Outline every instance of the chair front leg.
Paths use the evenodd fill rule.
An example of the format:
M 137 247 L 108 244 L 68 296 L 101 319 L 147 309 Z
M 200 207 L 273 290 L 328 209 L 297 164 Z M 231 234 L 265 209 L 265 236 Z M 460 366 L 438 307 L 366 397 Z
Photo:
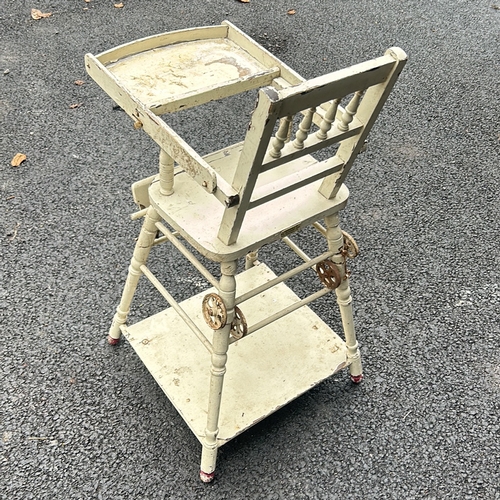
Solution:
M 345 261 L 346 257 L 343 251 L 344 243 L 344 238 L 339 223 L 339 218 L 338 213 L 330 216 L 325 217 L 325 223 L 327 227 L 327 231 L 326 235 L 329 249 L 336 252 L 332 257 L 332 261 L 336 264 L 341 276 L 341 282 L 336 291 L 337 301 L 340 311 L 346 344 L 349 363 L 350 377 L 353 383 L 360 383 L 363 378 L 361 359 L 360 353 L 355 331 L 353 318 L 352 299 L 348 276 L 346 274 L 346 266 Z
M 120 327 L 125 324 L 130 310 L 130 305 L 132 301 L 139 279 L 142 274 L 140 267 L 146 263 L 149 253 L 157 234 L 157 229 L 155 225 L 160 219 L 159 215 L 154 208 L 150 206 L 148 210 L 136 244 L 129 268 L 127 277 L 120 303 L 116 310 L 108 336 L 108 343 L 111 345 L 116 345 L 121 335 L 121 331 Z
M 217 452 L 217 438 L 219 431 L 219 421 L 224 375 L 226 371 L 227 353 L 229 342 L 231 323 L 234 317 L 236 285 L 235 277 L 237 266 L 237 261 L 221 263 L 221 277 L 218 291 L 226 309 L 227 319 L 224 327 L 213 331 L 213 352 L 211 358 L 211 369 L 208 408 L 207 422 L 201 460 L 200 477 L 203 482 L 209 482 L 213 480 L 215 471 Z

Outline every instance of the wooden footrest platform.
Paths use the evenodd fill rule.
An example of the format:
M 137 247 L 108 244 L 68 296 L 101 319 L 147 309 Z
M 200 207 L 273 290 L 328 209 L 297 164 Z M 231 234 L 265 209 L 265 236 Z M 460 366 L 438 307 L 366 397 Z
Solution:
M 346 344 L 311 309 L 305 306 L 229 346 L 219 425 L 218 446 L 225 443 L 347 365 Z M 173 309 L 169 308 L 125 329 L 125 335 L 148 369 L 199 440 L 203 439 L 206 425 L 211 361 L 207 350 Z M 249 326 L 300 299 L 285 284 L 282 283 L 239 305 Z M 276 277 L 266 265 L 260 264 L 236 276 L 237 296 Z M 210 289 L 179 304 L 210 340 L 212 331 L 204 322 L 201 307 L 203 297 L 216 289 Z

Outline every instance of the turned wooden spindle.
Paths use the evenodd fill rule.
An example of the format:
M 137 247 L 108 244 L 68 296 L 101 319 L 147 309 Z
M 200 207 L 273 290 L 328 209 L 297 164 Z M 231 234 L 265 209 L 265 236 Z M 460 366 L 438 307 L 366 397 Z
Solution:
M 274 158 L 281 158 L 281 151 L 289 138 L 289 134 L 291 127 L 293 117 L 291 115 L 281 119 L 279 127 L 274 138 L 272 142 L 272 147 L 268 153 Z
M 334 121 L 335 121 L 337 111 L 340 100 L 340 98 L 336 98 L 338 99 L 333 100 L 329 108 L 325 114 L 323 119 L 320 125 L 320 130 L 317 131 L 316 135 L 319 139 L 323 140 L 327 138 L 327 134 L 330 130 Z
M 159 168 L 160 186 L 160 190 L 161 194 L 169 196 L 173 193 L 174 181 L 174 161 L 162 148 L 160 151 Z
M 352 121 L 357 111 L 363 91 L 357 91 L 345 109 L 340 122 L 338 125 L 338 129 L 342 131 L 349 131 L 349 125 Z
M 295 140 L 293 142 L 294 147 L 298 149 L 304 149 L 304 142 L 308 137 L 312 122 L 315 111 L 316 113 L 316 108 L 314 107 L 308 110 L 299 125 L 299 130 L 297 131 Z

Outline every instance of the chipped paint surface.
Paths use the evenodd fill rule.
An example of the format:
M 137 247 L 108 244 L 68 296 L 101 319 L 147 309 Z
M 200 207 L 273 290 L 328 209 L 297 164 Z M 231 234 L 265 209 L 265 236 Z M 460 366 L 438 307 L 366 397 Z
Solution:
M 111 64 L 107 68 L 141 101 L 145 103 L 151 103 L 165 99 L 166 97 L 179 95 L 217 84 L 222 81 L 228 81 L 263 72 L 267 69 L 228 39 L 214 39 L 187 42 L 158 48 L 130 56 Z

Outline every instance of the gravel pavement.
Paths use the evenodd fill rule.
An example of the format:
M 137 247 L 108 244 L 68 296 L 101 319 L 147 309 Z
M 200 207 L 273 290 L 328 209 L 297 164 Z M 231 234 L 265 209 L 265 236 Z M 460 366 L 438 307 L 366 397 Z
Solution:
M 0 6 L 0 360 L 0 499 L 384 499 L 500 499 L 500 268 L 499 264 L 500 176 L 500 5 L 497 0 L 250 0 L 249 4 L 233 0 L 123 0 L 124 8 L 115 8 L 113 0 L 14 0 Z M 198 480 L 200 445 L 126 342 L 110 348 L 104 339 L 120 294 L 139 224 L 127 216 L 133 209 L 129 184 L 156 171 L 158 149 L 145 134 L 134 130 L 130 120 L 85 73 L 83 57 L 144 36 L 181 28 L 219 23 L 227 18 L 305 76 L 312 77 L 379 55 L 394 44 L 408 52 L 409 61 L 347 182 L 352 196 L 342 219 L 343 227 L 356 237 L 362 252 L 352 266 L 355 316 L 367 379 L 354 387 L 345 372 L 336 375 L 220 449 L 216 482 L 206 486 Z M 237 99 L 226 117 L 218 117 L 213 106 L 193 111 L 185 121 L 174 117 L 175 127 L 201 153 L 216 147 L 221 134 L 234 141 L 247 120 L 241 102 Z M 165 267 L 178 266 L 177 298 L 202 289 L 199 282 L 165 245 L 152 259 Z M 131 320 L 164 307 L 159 297 L 143 283 Z M 339 321 L 327 302 L 315 306 L 335 324 Z M 272 267 L 281 268 L 282 254 L 267 248 Z M 53 15 L 36 21 L 29 16 L 32 7 Z M 10 163 L 16 153 L 25 153 L 28 159 L 15 168 Z M 192 134 L 193 122 L 207 133 Z

